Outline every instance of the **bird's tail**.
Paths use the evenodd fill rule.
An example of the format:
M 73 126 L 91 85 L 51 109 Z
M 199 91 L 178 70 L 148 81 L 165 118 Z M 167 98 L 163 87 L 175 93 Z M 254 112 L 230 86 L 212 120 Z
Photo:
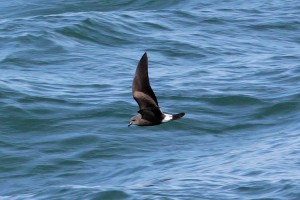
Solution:
M 185 114 L 183 111 L 182 113 L 180 113 L 172 115 L 172 120 L 177 120 L 183 117 Z

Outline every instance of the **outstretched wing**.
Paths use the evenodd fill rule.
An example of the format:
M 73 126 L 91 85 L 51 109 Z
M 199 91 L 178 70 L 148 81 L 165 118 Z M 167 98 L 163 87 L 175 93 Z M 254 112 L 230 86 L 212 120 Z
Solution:
M 148 62 L 147 53 L 144 53 L 138 64 L 132 86 L 132 94 L 134 99 L 135 99 L 139 106 L 140 110 L 143 110 L 148 108 L 157 107 L 158 109 L 158 102 L 156 97 L 150 85 L 148 74 Z
M 150 108 L 137 111 L 142 115 L 142 119 L 144 119 L 153 123 L 154 124 L 159 124 L 161 123 L 163 118 L 163 114 L 162 113 L 158 107 L 154 107 Z

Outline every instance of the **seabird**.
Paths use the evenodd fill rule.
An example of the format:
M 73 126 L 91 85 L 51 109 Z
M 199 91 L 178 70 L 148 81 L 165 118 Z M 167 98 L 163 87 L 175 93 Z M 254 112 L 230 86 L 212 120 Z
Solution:
M 148 62 L 147 53 L 145 52 L 138 64 L 133 81 L 132 86 L 132 93 L 133 97 L 138 104 L 140 109 L 138 112 L 138 114 L 132 117 L 128 127 L 131 125 L 144 126 L 150 126 L 157 125 L 182 118 L 186 113 L 171 114 L 167 114 L 162 112 L 159 107 L 157 99 L 150 85 L 148 74 Z

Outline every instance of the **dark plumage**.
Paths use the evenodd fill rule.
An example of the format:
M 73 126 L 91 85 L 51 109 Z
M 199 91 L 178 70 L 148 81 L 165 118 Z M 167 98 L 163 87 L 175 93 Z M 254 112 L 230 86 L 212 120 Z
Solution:
M 149 81 L 148 72 L 148 62 L 147 53 L 144 53 L 138 64 L 132 86 L 132 94 L 134 98 L 138 104 L 140 109 L 137 115 L 131 118 L 131 121 L 128 126 L 132 124 L 140 126 L 148 126 L 161 124 L 163 122 L 167 122 L 173 120 L 179 119 L 184 116 L 185 113 L 181 113 L 174 115 L 166 114 L 161 111 L 159 107 L 157 99 L 152 89 Z

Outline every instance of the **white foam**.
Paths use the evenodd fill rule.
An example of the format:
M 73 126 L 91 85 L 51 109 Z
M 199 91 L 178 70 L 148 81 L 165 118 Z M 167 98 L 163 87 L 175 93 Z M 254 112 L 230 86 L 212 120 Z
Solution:
M 32 194 L 21 194 L 19 195 L 5 196 L 0 196 L 0 200 L 10 200 L 25 199 L 23 200 L 28 199 L 33 199 L 34 195 Z

